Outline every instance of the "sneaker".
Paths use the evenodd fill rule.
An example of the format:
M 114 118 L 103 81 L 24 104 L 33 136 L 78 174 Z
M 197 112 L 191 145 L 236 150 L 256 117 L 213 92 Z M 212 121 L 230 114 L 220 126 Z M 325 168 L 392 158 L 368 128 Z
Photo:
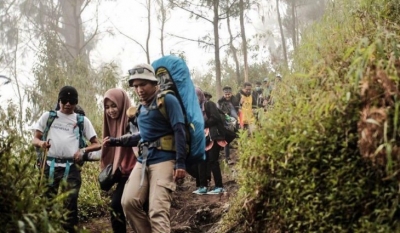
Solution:
M 214 189 L 206 193 L 209 194 L 213 194 L 211 195 L 220 194 L 224 192 L 224 189 L 221 187 L 215 187 Z
M 207 188 L 205 187 L 199 187 L 198 189 L 192 192 L 193 194 L 202 195 L 207 194 Z

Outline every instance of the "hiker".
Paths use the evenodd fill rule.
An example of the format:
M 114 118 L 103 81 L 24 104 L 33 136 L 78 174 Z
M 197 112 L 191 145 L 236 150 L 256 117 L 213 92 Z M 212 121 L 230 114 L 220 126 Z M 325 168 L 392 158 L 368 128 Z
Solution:
M 212 97 L 212 95 L 208 92 L 204 92 L 204 95 L 206 99 L 206 101 L 209 101 Z
M 237 93 L 236 98 L 238 100 L 239 104 L 239 122 L 241 128 L 243 129 L 247 129 L 250 133 L 254 131 L 255 125 L 254 126 L 255 120 L 254 111 L 257 107 L 257 95 L 256 97 L 253 91 L 252 93 L 252 84 L 249 82 L 245 82 L 242 89 Z
M 264 78 L 263 82 L 264 86 L 263 95 L 263 106 L 265 110 L 272 102 L 271 99 L 272 86 L 270 81 L 269 78 Z
M 204 119 L 205 123 L 206 149 L 206 162 L 200 163 L 197 167 L 197 175 L 195 170 L 191 172 L 196 179 L 196 186 L 199 188 L 192 193 L 200 195 L 207 194 L 220 194 L 224 192 L 221 172 L 219 162 L 219 154 L 221 147 L 225 147 L 227 144 L 225 140 L 225 129 L 220 115 L 216 104 L 211 101 L 207 101 L 202 91 L 198 88 L 196 88 L 196 93 L 198 97 L 199 103 L 203 111 Z M 207 187 L 208 169 L 210 170 L 213 176 L 215 185 L 214 188 L 208 191 Z
M 256 99 L 256 104 L 257 108 L 262 108 L 263 106 L 263 89 L 261 83 L 262 82 L 257 81 L 255 87 L 254 92 L 254 96 Z
M 57 194 L 59 186 L 63 179 L 66 178 L 66 185 L 63 191 L 68 191 L 68 196 L 65 202 L 65 207 L 68 211 L 67 220 L 63 227 L 69 232 L 76 232 L 76 228 L 78 224 L 78 197 L 81 184 L 81 175 L 79 163 L 83 160 L 84 154 L 94 151 L 99 150 L 101 146 L 98 141 L 96 133 L 89 119 L 84 116 L 84 123 L 83 136 L 90 141 L 91 145 L 85 148 L 79 148 L 79 130 L 77 124 L 77 115 L 74 111 L 78 102 L 78 92 L 73 86 L 64 86 L 59 90 L 58 98 L 60 110 L 56 112 L 57 115 L 54 120 L 49 129 L 45 129 L 51 112 L 45 112 L 40 118 L 34 127 L 35 132 L 32 142 L 33 145 L 48 151 L 44 164 L 40 165 L 44 166 L 44 175 L 48 180 L 46 196 L 53 199 Z M 43 132 L 48 131 L 46 138 L 42 140 Z
M 235 106 L 239 106 L 239 103 L 235 96 L 232 95 L 232 88 L 229 86 L 224 86 L 223 91 L 224 96 L 220 98 L 217 103 L 218 108 L 223 112 L 231 117 L 235 118 L 237 121 L 238 119 L 237 109 L 235 108 Z M 224 148 L 225 160 L 228 165 L 235 163 L 231 160 L 230 155 L 230 143 L 228 143 Z
M 172 195 L 176 188 L 176 180 L 185 178 L 186 172 L 186 168 L 185 164 L 186 156 L 186 141 L 185 122 L 183 112 L 180 104 L 177 98 L 172 94 L 166 94 L 164 98 L 165 109 L 168 119 L 164 117 L 157 107 L 157 95 L 159 92 L 158 80 L 155 76 L 154 68 L 148 64 L 139 64 L 129 71 L 129 86 L 133 88 L 138 96 L 141 105 L 138 109 L 138 114 L 137 121 L 139 132 L 135 134 L 118 138 L 109 138 L 105 140 L 105 145 L 110 146 L 136 146 L 138 143 L 139 151 L 138 161 L 132 171 L 124 190 L 121 203 L 127 220 L 135 232 L 171 232 L 170 219 L 170 211 Z M 175 146 L 176 150 L 162 150 L 158 148 L 164 146 Z M 144 211 L 144 203 L 148 202 L 148 212 Z M 170 143 L 175 141 L 173 145 L 165 145 L 165 142 Z M 174 140 L 164 140 L 167 138 L 171 139 L 171 134 Z
M 114 233 L 126 233 L 126 219 L 122 208 L 121 201 L 125 184 L 136 162 L 136 158 L 133 149 L 129 147 L 108 147 L 104 146 L 102 150 L 101 157 L 100 168 L 103 169 L 109 164 L 113 163 L 113 172 L 119 167 L 122 175 L 117 184 L 117 185 L 111 196 L 111 210 L 110 208 L 111 224 Z M 131 105 L 130 100 L 127 94 L 124 90 L 118 88 L 114 88 L 108 90 L 104 95 L 103 103 L 104 107 L 103 128 L 103 133 L 104 141 L 107 141 L 107 137 L 120 137 L 129 131 L 128 116 L 125 114 Z

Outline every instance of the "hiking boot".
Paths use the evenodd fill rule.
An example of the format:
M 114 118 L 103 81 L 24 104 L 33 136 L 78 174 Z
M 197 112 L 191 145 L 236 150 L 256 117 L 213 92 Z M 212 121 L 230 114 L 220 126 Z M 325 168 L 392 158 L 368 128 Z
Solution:
M 222 194 L 224 191 L 225 190 L 221 187 L 215 187 L 214 189 L 206 193 L 208 194 L 212 194 L 213 195 L 218 194 Z
M 192 192 L 193 194 L 202 195 L 207 194 L 207 187 L 199 187 L 198 189 Z

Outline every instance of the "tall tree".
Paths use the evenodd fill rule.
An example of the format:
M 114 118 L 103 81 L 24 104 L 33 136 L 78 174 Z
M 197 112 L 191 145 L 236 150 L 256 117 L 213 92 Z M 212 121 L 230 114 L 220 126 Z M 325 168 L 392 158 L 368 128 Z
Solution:
M 227 15 L 226 19 L 227 21 L 227 27 L 229 35 L 229 43 L 230 51 L 234 60 L 235 64 L 235 68 L 236 80 L 237 84 L 241 83 L 240 72 L 240 64 L 239 59 L 237 54 L 237 50 L 235 46 L 234 45 L 234 38 L 231 27 L 231 12 L 234 5 L 231 5 L 229 0 L 228 0 L 227 9 L 226 11 Z
M 214 46 L 215 71 L 216 85 L 216 92 L 218 98 L 222 96 L 221 78 L 221 68 L 220 51 L 219 30 L 220 22 L 223 17 L 224 16 L 220 16 L 219 10 L 220 6 L 220 1 L 218 0 L 206 1 L 208 0 L 200 0 L 198 4 L 185 0 L 169 0 L 172 7 L 176 7 L 181 9 L 191 14 L 191 16 L 205 21 L 212 24 L 213 28 L 213 43 L 206 42 L 202 41 L 208 46 Z M 207 14 L 211 8 L 212 12 L 212 16 L 211 17 Z M 197 40 L 191 39 L 193 41 L 201 42 L 201 40 Z
M 281 17 L 280 12 L 279 0 L 276 0 L 276 6 L 277 14 L 279 25 L 280 32 L 281 36 L 282 48 L 283 58 L 284 56 L 285 67 L 287 70 L 288 66 L 288 60 L 287 53 L 286 40 L 283 29 Z
M 169 11 L 167 7 L 165 6 L 164 1 L 165 0 L 157 0 L 157 4 L 159 9 L 160 14 L 157 15 L 157 18 L 160 25 L 160 45 L 161 55 L 164 56 L 165 54 L 164 48 L 165 30 L 165 26 L 168 19 L 169 13 Z
M 247 52 L 248 54 L 247 46 L 247 42 L 244 18 L 245 7 L 245 3 L 244 0 L 239 0 L 239 13 L 241 33 L 242 43 L 242 48 L 244 67 L 244 72 L 245 82 L 248 82 L 249 80 L 248 74 L 249 72 L 248 61 Z
M 18 126 L 19 132 L 23 133 L 23 124 L 25 115 L 23 113 L 25 96 L 23 92 L 24 84 L 20 79 L 19 70 L 21 61 L 17 58 L 26 56 L 27 51 L 30 50 L 30 39 L 23 30 L 23 16 L 19 10 L 19 6 L 20 2 L 16 0 L 8 1 L 10 0 L 5 0 L 0 3 L 0 42 L 1 46 L 0 67 L 3 73 L 10 77 L 7 81 L 7 83 L 12 83 L 15 87 L 19 111 L 18 112 Z
M 144 44 L 137 39 L 136 39 L 134 35 L 133 36 L 118 29 L 118 25 L 114 25 L 115 29 L 123 36 L 130 40 L 139 46 L 143 51 L 146 55 L 146 59 L 149 64 L 151 63 L 150 56 L 150 49 L 151 29 L 152 24 L 151 22 L 152 16 L 151 11 L 152 7 L 151 0 L 145 0 L 145 3 L 140 3 L 146 10 L 147 30 L 146 39 Z M 165 25 L 164 23 L 163 26 Z M 163 40 L 162 43 L 163 45 Z

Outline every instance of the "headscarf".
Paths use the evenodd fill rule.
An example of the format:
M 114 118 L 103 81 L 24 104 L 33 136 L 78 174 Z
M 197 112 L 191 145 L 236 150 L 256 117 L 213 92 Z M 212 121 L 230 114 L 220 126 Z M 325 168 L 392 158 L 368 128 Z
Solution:
M 195 87 L 196 94 L 200 105 L 202 111 L 204 112 L 205 108 L 204 109 L 204 104 L 206 101 L 206 97 L 205 99 L 204 93 L 199 87 Z
M 103 128 L 103 137 L 119 137 L 125 134 L 127 128 L 128 122 L 128 117 L 126 114 L 127 109 L 131 106 L 130 100 L 127 94 L 124 90 L 118 88 L 114 88 L 107 91 L 104 95 L 103 104 L 108 99 L 115 103 L 119 111 L 119 115 L 117 119 L 113 119 L 106 114 L 104 109 Z M 135 164 L 136 160 L 133 150 L 129 147 L 102 147 L 101 164 L 101 169 L 104 169 L 108 164 L 113 163 L 113 173 L 117 168 L 120 162 L 121 170 L 123 175 L 128 176 L 132 170 Z

